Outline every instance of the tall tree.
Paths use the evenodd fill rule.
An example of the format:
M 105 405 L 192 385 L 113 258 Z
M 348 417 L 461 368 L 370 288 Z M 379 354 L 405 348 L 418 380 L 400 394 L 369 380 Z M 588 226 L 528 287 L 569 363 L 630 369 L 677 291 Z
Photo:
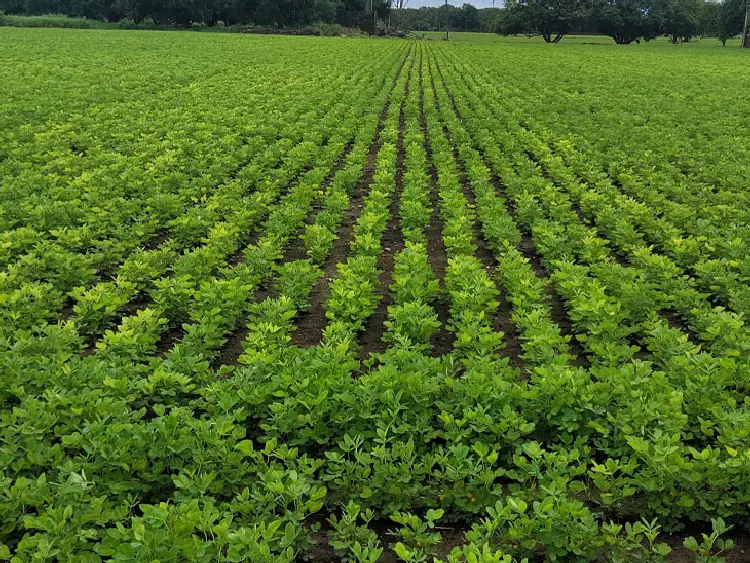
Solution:
M 658 35 L 660 26 L 660 19 L 650 0 L 600 0 L 595 6 L 593 12 L 593 21 L 600 32 L 613 38 L 616 44 L 629 44 L 640 38 L 653 39 Z
M 746 11 L 746 0 L 725 0 L 721 5 L 718 20 L 718 37 L 722 44 L 726 45 L 727 40 L 742 34 Z
M 699 21 L 700 0 L 667 0 L 665 5 L 663 33 L 669 36 L 672 42 L 676 43 L 679 41 L 688 42 L 697 34 Z
M 396 10 L 395 17 L 395 29 L 398 30 L 401 17 L 408 4 L 408 0 L 395 0 L 395 6 Z
M 465 2 L 461 7 L 459 16 L 460 22 L 460 27 L 465 31 L 471 31 L 480 28 L 479 10 L 474 6 Z
M 716 37 L 719 33 L 719 22 L 722 5 L 721 3 L 707 2 L 703 1 L 700 6 L 699 14 L 698 35 L 705 36 Z
M 586 18 L 590 10 L 586 0 L 519 0 L 506 8 L 499 19 L 497 32 L 504 35 L 510 35 L 523 34 L 528 36 L 541 35 L 547 43 L 557 43 L 578 24 Z

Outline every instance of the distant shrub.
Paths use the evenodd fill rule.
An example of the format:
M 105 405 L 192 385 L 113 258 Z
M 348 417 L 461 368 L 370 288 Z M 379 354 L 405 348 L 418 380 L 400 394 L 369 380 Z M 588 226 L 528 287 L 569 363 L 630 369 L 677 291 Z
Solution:
M 157 24 L 150 18 L 137 22 L 132 19 L 127 18 L 117 22 L 107 22 L 93 19 L 72 17 L 56 14 L 34 16 L 18 15 L 7 15 L 0 11 L 0 26 L 7 26 L 33 28 L 64 28 L 97 29 L 150 30 L 184 30 L 216 32 L 269 34 L 302 35 L 327 36 L 354 35 L 360 34 L 359 30 L 344 27 L 338 24 L 317 23 L 298 28 L 278 28 L 248 24 L 236 24 L 228 26 L 222 20 L 212 26 L 202 22 L 194 22 L 188 27 L 180 27 L 171 25 Z
M 84 18 L 69 17 L 64 15 L 52 14 L 48 15 L 32 16 L 8 15 L 3 15 L 0 19 L 0 25 L 17 27 L 38 28 L 69 28 L 92 29 L 110 29 L 116 26 L 107 22 Z
M 320 31 L 320 35 L 325 36 L 338 36 L 344 34 L 344 30 L 342 26 L 338 24 L 333 24 L 321 23 L 315 25 Z

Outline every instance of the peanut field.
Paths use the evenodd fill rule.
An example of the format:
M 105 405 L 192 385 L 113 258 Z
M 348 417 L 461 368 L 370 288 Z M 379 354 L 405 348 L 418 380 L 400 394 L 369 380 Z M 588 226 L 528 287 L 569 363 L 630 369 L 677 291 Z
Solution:
M 524 39 L 454 41 L 260 36 L 200 33 L 0 28 L 0 560 L 88 562 L 339 562 L 750 561 L 750 60 L 743 51 L 704 44 L 588 45 L 581 41 L 550 45 Z

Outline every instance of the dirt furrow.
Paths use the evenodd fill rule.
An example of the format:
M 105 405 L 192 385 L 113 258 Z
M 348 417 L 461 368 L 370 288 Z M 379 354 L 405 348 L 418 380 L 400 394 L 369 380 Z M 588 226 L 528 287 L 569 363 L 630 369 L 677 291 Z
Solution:
M 399 210 L 399 206 L 403 189 L 403 177 L 405 158 L 405 106 L 410 90 L 411 74 L 414 64 L 410 67 L 405 86 L 405 93 L 399 109 L 399 130 L 397 144 L 395 188 L 391 198 L 389 210 L 389 218 L 381 240 L 381 251 L 378 256 L 377 267 L 380 272 L 379 281 L 377 292 L 381 298 L 376 309 L 366 322 L 363 330 L 359 335 L 359 343 L 358 360 L 364 361 L 374 354 L 382 353 L 386 349 L 387 345 L 382 339 L 385 329 L 384 323 L 388 317 L 388 307 L 394 303 L 389 291 L 389 286 L 393 283 L 394 258 L 404 247 Z
M 297 317 L 296 328 L 292 333 L 292 345 L 306 348 L 321 343 L 323 331 L 327 323 L 325 315 L 325 307 L 331 281 L 337 277 L 337 264 L 345 262 L 352 236 L 354 226 L 363 208 L 363 200 L 369 192 L 375 170 L 376 160 L 382 144 L 381 135 L 390 106 L 391 96 L 411 52 L 411 48 L 402 62 L 393 79 L 391 90 L 380 113 L 378 129 L 370 146 L 363 174 L 352 193 L 347 211 L 336 234 L 332 249 L 324 265 L 324 275 L 316 281 L 312 289 L 308 308 Z

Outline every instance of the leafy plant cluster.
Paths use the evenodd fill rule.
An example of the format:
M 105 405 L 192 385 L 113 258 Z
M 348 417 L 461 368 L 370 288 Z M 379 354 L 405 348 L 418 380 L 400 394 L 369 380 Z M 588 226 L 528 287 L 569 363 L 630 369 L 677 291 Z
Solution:
M 33 119 L 25 130 L 19 113 L 12 113 L 0 164 L 8 176 L 2 282 L 0 453 L 0 558 L 15 561 L 298 561 L 313 557 L 372 563 L 388 554 L 409 562 L 665 561 L 670 551 L 663 534 L 671 533 L 700 561 L 722 562 L 733 547 L 733 534 L 747 532 L 750 473 L 747 341 L 742 190 L 687 189 L 678 170 L 625 156 L 610 164 L 574 129 L 561 137 L 548 113 L 565 117 L 566 99 L 528 115 L 510 76 L 492 72 L 503 61 L 474 59 L 474 47 L 376 42 L 358 47 L 341 44 L 333 57 L 310 64 L 308 51 L 291 51 L 259 73 L 258 88 L 290 106 L 260 105 L 277 131 L 268 130 L 245 100 L 234 100 L 235 111 L 253 121 L 241 145 L 202 177 L 171 153 L 137 178 L 160 179 L 159 188 L 133 192 L 145 218 L 158 203 L 165 213 L 146 230 L 120 228 L 117 205 L 82 183 L 122 171 L 103 151 L 106 144 L 137 156 L 147 124 L 129 142 L 124 129 L 100 140 L 102 153 L 90 164 L 54 153 L 71 132 L 48 133 Z M 44 250 L 88 258 L 122 238 L 121 254 L 68 278 L 63 269 L 31 267 Z M 372 356 L 361 334 L 386 291 L 391 302 L 383 328 L 384 352 Z M 86 221 L 53 227 L 43 222 L 75 200 L 99 234 L 86 239 Z M 323 301 L 321 340 L 300 343 L 296 330 Z M 395 224 L 404 243 L 395 254 L 388 288 L 378 270 Z M 37 158 L 50 179 L 23 194 Z M 208 92 L 188 80 L 181 95 L 203 101 Z M 338 69 L 328 84 L 312 87 L 328 64 Z M 165 178 L 182 167 L 197 179 L 186 183 Z M 84 117 L 70 117 L 70 127 L 98 118 L 93 108 Z M 48 124 L 54 110 L 40 106 L 32 114 Z M 431 237 L 435 217 L 442 221 L 441 246 Z M 30 205 L 48 198 L 48 216 Z M 448 337 L 448 349 L 436 347 L 436 334 Z M 154 103 L 183 98 L 166 91 Z M 214 88 L 243 92 L 219 79 Z M 361 63 L 378 52 L 375 66 Z M 733 219 L 722 227 L 721 210 Z
M 605 382 L 604 374 L 621 369 L 645 369 L 675 388 L 673 397 L 685 405 L 676 406 L 665 387 L 651 439 L 622 436 L 629 446 L 647 457 L 668 451 L 701 469 L 691 477 L 684 473 L 684 491 L 715 462 L 708 461 L 716 453 L 723 457 L 722 472 L 734 473 L 730 467 L 745 464 L 733 461 L 740 454 L 734 444 L 725 449 L 726 438 L 699 428 L 703 415 L 717 422 L 725 417 L 707 404 L 722 396 L 733 405 L 733 420 L 744 419 L 742 401 L 738 394 L 737 375 L 742 371 L 739 350 L 722 344 L 727 337 L 732 343 L 744 342 L 744 327 L 736 324 L 737 315 L 710 306 L 675 266 L 669 266 L 669 259 L 642 245 L 627 252 L 634 234 L 631 221 L 598 222 L 595 213 L 606 211 L 613 201 L 600 200 L 589 222 L 582 222 L 588 211 L 582 196 L 590 197 L 594 190 L 575 176 L 574 172 L 563 165 L 506 111 L 482 102 L 491 86 L 484 81 L 472 94 L 471 80 L 454 100 L 463 118 L 480 111 L 481 119 L 465 121 L 470 125 L 500 118 L 504 131 L 515 132 L 515 139 L 509 133 L 499 149 L 494 144 L 499 139 L 496 130 L 491 140 L 489 131 L 476 128 L 474 137 L 515 201 L 521 226 L 527 229 L 550 272 L 556 290 L 566 301 L 579 340 L 588 353 L 597 383 Z M 695 327 L 713 326 L 713 334 L 722 333 L 722 337 L 697 334 L 706 342 L 707 351 L 692 343 L 684 332 L 672 326 L 659 314 L 666 307 L 676 307 L 688 322 L 695 316 Z M 685 366 L 712 365 L 711 392 L 706 397 L 706 388 L 689 380 L 702 377 Z M 685 505 L 685 514 L 694 513 L 695 499 L 686 494 L 675 498 L 671 507 L 664 506 L 663 513 L 675 514 L 675 506 Z M 649 470 L 635 481 L 666 484 L 665 474 Z M 717 478 L 710 486 L 726 483 L 726 496 L 745 495 L 735 491 L 736 481 Z M 637 491 L 624 483 L 607 487 L 601 481 L 598 486 L 612 491 L 632 495 Z M 653 354 L 649 363 L 639 362 L 635 355 L 642 349 L 633 343 L 639 343 Z M 665 432 L 665 421 L 680 411 L 670 439 Z M 615 250 L 627 255 L 627 267 L 614 256 Z M 691 303 L 689 310 L 678 306 L 683 298 Z M 694 409 L 699 402 L 707 406 L 699 415 Z M 701 388 L 702 398 L 688 390 Z M 580 213 L 572 207 L 580 200 Z M 622 377 L 633 385 L 633 376 Z M 691 442 L 701 435 L 698 446 Z

